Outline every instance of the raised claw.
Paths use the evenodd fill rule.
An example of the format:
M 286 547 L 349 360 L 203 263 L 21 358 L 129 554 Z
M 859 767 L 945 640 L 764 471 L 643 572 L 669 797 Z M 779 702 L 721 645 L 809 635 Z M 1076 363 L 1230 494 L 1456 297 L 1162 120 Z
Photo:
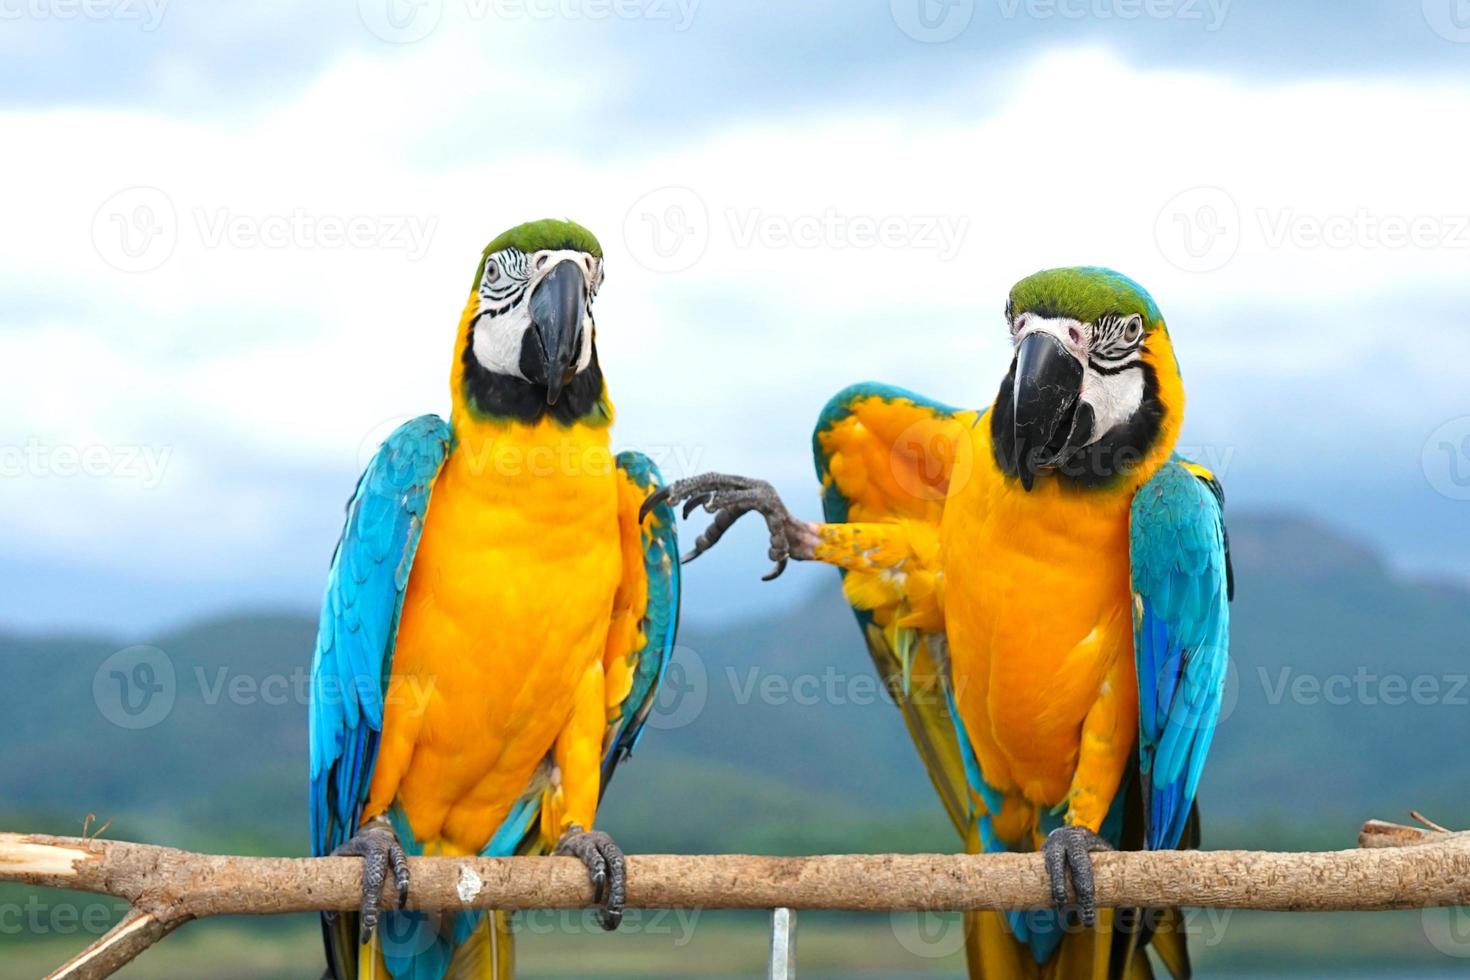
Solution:
M 678 481 L 660 489 L 645 500 L 640 513 L 640 519 L 654 507 L 664 503 L 677 507 L 682 504 L 682 513 L 686 519 L 699 507 L 715 515 L 710 524 L 696 539 L 693 549 L 680 559 L 686 564 L 712 548 L 739 518 L 752 511 L 759 512 L 766 522 L 770 536 L 769 556 L 775 564 L 764 580 L 773 580 L 784 571 L 790 558 L 810 559 L 816 536 L 811 526 L 793 518 L 770 483 L 756 479 L 715 473 L 710 473 Z

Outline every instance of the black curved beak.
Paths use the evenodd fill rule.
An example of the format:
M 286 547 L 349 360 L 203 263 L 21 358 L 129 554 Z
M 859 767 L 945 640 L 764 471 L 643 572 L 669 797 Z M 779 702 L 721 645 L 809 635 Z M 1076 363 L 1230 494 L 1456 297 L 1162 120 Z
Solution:
M 546 386 L 547 404 L 554 405 L 576 372 L 575 362 L 581 346 L 585 314 L 585 282 L 581 268 L 568 258 L 559 264 L 536 285 L 530 304 L 532 329 L 537 349 L 532 357 L 523 348 L 522 369 L 529 381 Z
M 1017 351 L 1013 392 L 1013 417 L 1017 471 L 1023 486 L 1028 492 L 1033 488 L 1038 470 L 1059 463 L 1090 436 L 1091 416 L 1079 419 L 1078 402 L 1084 379 L 1084 365 L 1056 338 L 1046 333 L 1033 333 L 1023 339 Z

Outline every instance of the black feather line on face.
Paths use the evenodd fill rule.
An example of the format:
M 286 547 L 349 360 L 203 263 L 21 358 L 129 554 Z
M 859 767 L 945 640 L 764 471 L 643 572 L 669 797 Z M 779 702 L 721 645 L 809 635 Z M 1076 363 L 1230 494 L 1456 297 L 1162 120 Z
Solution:
M 1142 362 L 1128 366 L 1144 372 L 1144 390 L 1140 406 L 1128 420 L 1114 427 L 1098 441 L 1076 452 L 1057 467 L 1054 474 L 1067 485 L 1088 489 L 1106 488 L 1134 470 L 1155 446 L 1161 430 L 1165 409 L 1160 399 L 1157 377 L 1151 365 Z M 990 413 L 993 457 L 1001 471 L 1011 477 L 1019 477 L 1019 463 L 1015 440 L 1013 393 L 1015 377 L 1015 363 L 1004 380 Z
M 589 367 L 576 374 L 563 390 L 555 405 L 547 405 L 547 386 L 527 382 L 521 378 L 489 371 L 475 358 L 472 341 L 463 351 L 463 393 L 467 404 L 473 412 L 483 417 L 510 418 L 530 425 L 548 417 L 566 426 L 587 419 L 604 420 L 608 414 L 603 399 L 604 381 L 594 341 Z

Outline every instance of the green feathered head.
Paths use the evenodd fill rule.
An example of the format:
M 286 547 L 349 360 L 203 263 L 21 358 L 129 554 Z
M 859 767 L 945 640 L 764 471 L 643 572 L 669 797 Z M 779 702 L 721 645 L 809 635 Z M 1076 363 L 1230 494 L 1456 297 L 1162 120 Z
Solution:
M 596 238 L 588 229 L 570 220 L 544 219 L 518 225 L 498 235 L 484 248 L 474 281 L 476 287 L 481 282 L 487 256 L 509 249 L 514 249 L 527 256 L 544 251 L 573 251 L 585 253 L 600 261 L 604 255 Z
M 1153 299 L 1145 289 L 1129 277 L 1103 267 L 1073 267 L 1045 270 L 1023 279 L 1012 288 L 1007 308 L 1007 320 L 1013 322 L 1016 316 L 1026 313 L 1049 319 L 1064 318 L 1095 324 L 1107 317 L 1126 318 L 1137 314 L 1148 331 L 1163 325 L 1163 319 Z

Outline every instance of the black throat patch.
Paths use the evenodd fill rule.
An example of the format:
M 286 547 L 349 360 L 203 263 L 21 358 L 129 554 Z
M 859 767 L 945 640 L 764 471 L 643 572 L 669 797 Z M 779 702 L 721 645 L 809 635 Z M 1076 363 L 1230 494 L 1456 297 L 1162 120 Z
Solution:
M 466 345 L 462 353 L 464 399 L 471 410 L 482 417 L 509 418 L 531 425 L 547 417 L 567 426 L 580 421 L 600 424 L 608 419 L 607 405 L 603 400 L 604 382 L 594 341 L 590 363 L 587 369 L 575 375 L 563 389 L 556 403 L 550 406 L 546 401 L 547 387 L 514 376 L 490 372 L 474 355 L 472 343 Z

